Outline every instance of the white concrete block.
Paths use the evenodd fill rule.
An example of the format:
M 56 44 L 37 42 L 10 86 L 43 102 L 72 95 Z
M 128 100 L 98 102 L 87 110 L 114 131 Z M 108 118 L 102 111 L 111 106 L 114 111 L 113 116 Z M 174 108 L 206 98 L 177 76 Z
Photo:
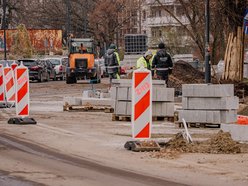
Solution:
M 227 111 L 220 111 L 221 123 L 235 123 L 237 120 L 237 110 L 231 110 Z
M 182 122 L 182 118 L 184 118 L 186 122 L 192 122 L 207 123 L 221 123 L 220 115 L 220 111 L 214 111 L 196 110 L 180 110 L 178 111 L 179 117 L 179 122 Z
M 221 129 L 225 132 L 229 132 L 231 135 L 233 140 L 234 139 L 235 141 L 248 142 L 248 125 L 244 125 L 232 124 L 221 124 Z
M 116 105 L 114 112 L 116 115 L 127 115 L 127 102 L 122 101 L 118 101 L 117 100 Z
M 123 87 L 131 87 L 132 85 L 132 79 L 113 79 L 112 82 L 112 86 Z M 153 86 L 166 87 L 165 81 L 161 80 L 152 80 L 152 82 Z
M 123 101 L 127 101 L 129 96 L 128 97 L 129 91 L 129 87 L 117 87 L 117 100 Z
M 183 97 L 182 102 L 182 108 L 188 110 L 229 110 L 238 109 L 239 107 L 239 98 L 237 97 L 231 96 L 233 97 L 211 97 L 207 98 L 187 97 Z
M 89 98 L 94 97 L 94 92 L 91 90 L 86 90 L 84 91 L 83 92 L 83 98 Z
M 85 106 L 84 105 L 100 106 L 112 106 L 114 102 L 114 100 L 107 98 L 101 98 L 103 99 L 97 98 L 81 98 L 81 105 Z
M 100 98 L 111 98 L 111 97 L 110 93 L 106 93 L 102 92 L 100 94 Z
M 182 87 L 182 96 L 185 97 L 221 97 L 234 96 L 234 85 L 232 84 L 183 84 Z
M 187 122 L 211 123 L 215 124 L 226 123 L 231 123 L 236 122 L 237 118 L 237 111 L 235 110 L 224 111 L 202 110 L 179 110 L 179 122 L 182 122 L 182 118 L 184 118 L 186 121 Z
M 170 102 L 153 102 L 152 105 L 152 110 L 153 116 L 164 116 L 162 117 L 170 116 L 174 116 L 174 103 Z
M 110 96 L 112 100 L 116 100 L 117 96 L 117 87 L 111 87 L 110 90 Z
M 81 105 L 82 103 L 81 99 L 83 98 L 79 97 L 64 97 L 63 101 L 63 105 L 67 104 L 72 105 Z
M 174 95 L 175 89 L 173 88 L 166 88 L 154 87 L 153 90 L 152 95 L 153 93 L 152 97 L 153 95 L 153 101 L 173 102 L 174 100 Z

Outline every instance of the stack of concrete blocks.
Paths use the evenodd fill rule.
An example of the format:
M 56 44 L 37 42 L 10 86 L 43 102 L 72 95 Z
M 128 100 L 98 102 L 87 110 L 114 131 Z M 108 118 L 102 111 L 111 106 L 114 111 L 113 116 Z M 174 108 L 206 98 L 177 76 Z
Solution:
M 232 84 L 183 84 L 182 87 L 182 110 L 178 110 L 179 122 L 182 122 L 183 117 L 187 123 L 199 123 L 212 124 L 231 123 L 236 122 L 237 118 L 237 111 L 239 104 L 239 98 L 234 96 L 234 85 Z
M 167 88 L 165 82 L 160 80 L 153 80 L 152 101 L 152 113 L 153 117 L 173 117 L 174 115 L 174 88 Z M 132 113 L 131 103 L 132 99 L 132 90 L 131 86 L 132 80 L 128 79 L 123 79 L 121 80 L 113 80 L 113 82 L 112 86 L 110 90 L 111 97 L 114 101 L 112 107 L 113 109 L 114 107 L 114 114 L 117 116 L 125 116 L 130 117 Z
M 110 93 L 106 92 L 102 91 L 104 90 L 98 91 L 87 90 L 83 91 L 83 96 L 81 97 L 64 97 L 64 107 L 65 105 L 76 106 L 101 106 L 110 107 L 113 105 L 113 101 L 110 97 Z

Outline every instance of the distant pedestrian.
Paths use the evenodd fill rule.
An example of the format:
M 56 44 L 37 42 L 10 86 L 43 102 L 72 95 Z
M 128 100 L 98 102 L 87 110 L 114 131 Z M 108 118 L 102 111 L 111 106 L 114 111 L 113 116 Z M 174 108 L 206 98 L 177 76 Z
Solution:
M 154 73 L 154 77 L 161 80 L 165 80 L 166 84 L 167 84 L 169 76 L 169 75 L 172 71 L 173 67 L 173 65 L 171 57 L 166 51 L 165 44 L 163 43 L 159 43 L 158 47 L 159 49 L 154 57 L 153 61 L 152 62 L 152 66 L 155 70 Z
M 148 50 L 144 55 L 137 60 L 136 68 L 139 68 L 143 66 L 143 67 L 149 69 L 147 70 L 151 70 L 151 64 L 152 66 L 151 61 L 151 60 L 153 56 L 152 52 Z

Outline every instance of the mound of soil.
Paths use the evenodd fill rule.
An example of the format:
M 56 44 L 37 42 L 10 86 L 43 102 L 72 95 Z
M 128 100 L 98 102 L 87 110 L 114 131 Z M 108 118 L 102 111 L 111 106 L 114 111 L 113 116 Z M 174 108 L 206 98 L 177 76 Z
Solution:
M 164 148 L 162 148 L 160 152 L 153 152 L 150 157 L 160 158 L 169 157 L 173 157 L 173 152 L 177 157 L 178 153 L 200 153 L 221 154 L 232 154 L 241 153 L 241 144 L 240 144 L 232 139 L 230 133 L 220 130 L 219 132 L 208 140 L 200 142 L 187 143 L 187 142 L 183 137 L 181 133 L 175 134 L 177 135 L 168 142 L 166 144 Z
M 176 88 L 175 89 L 176 92 L 181 92 L 182 88 L 182 84 L 192 84 L 205 83 L 205 73 L 198 70 L 194 68 L 188 63 L 181 60 L 175 63 L 174 64 L 172 74 L 169 76 L 168 87 Z M 215 84 L 219 83 L 224 84 L 233 84 L 236 86 L 234 87 L 235 91 L 234 94 L 240 98 L 247 97 L 248 95 L 248 83 L 238 82 L 225 81 L 221 80 L 220 83 L 216 78 L 212 77 L 211 79 L 211 83 Z
M 182 84 L 191 84 L 204 83 L 204 72 L 202 72 L 192 67 L 189 63 L 183 61 L 179 61 L 175 63 L 174 64 L 172 74 L 169 76 L 168 87 L 172 87 L 176 89 L 174 90 L 181 92 L 182 86 Z

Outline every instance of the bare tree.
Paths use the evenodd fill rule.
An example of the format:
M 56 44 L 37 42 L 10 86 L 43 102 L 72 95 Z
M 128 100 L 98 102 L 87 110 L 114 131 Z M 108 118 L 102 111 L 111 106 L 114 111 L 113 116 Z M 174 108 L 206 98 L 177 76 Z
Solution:
M 134 20 L 137 19 L 137 15 L 138 1 L 124 0 L 115 0 L 117 1 L 109 0 L 98 0 L 96 4 L 92 13 L 91 13 L 89 18 L 90 22 L 90 27 L 94 30 L 94 34 L 95 38 L 100 41 L 109 44 L 109 43 L 114 41 L 122 28 L 128 29 L 132 28 L 137 25 L 137 22 Z

